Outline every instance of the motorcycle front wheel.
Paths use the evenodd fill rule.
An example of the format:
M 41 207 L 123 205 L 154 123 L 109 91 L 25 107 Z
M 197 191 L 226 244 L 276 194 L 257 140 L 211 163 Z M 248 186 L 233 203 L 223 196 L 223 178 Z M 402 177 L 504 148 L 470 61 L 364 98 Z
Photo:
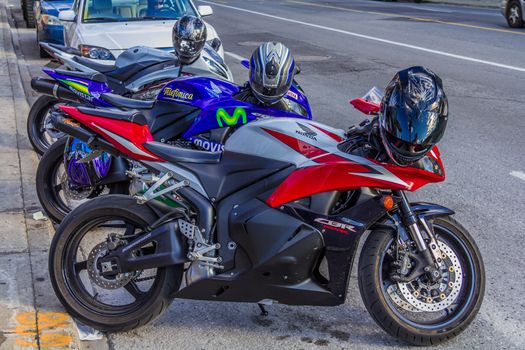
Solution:
M 49 270 L 51 283 L 58 298 L 70 314 L 84 323 L 101 331 L 116 332 L 125 331 L 139 327 L 151 322 L 163 313 L 173 299 L 173 294 L 180 287 L 183 271 L 183 264 L 160 268 L 151 268 L 108 276 L 103 274 L 100 259 L 107 255 L 112 248 L 107 242 L 117 239 L 124 244 L 145 234 L 147 227 L 159 218 L 148 206 L 138 204 L 136 200 L 128 196 L 120 195 L 109 195 L 94 199 L 79 206 L 62 222 L 53 238 L 49 253 Z M 134 254 L 141 254 L 140 248 Z
M 61 132 L 54 129 L 50 124 L 49 118 L 51 109 L 57 104 L 61 102 L 52 96 L 42 95 L 35 101 L 30 110 L 27 121 L 27 131 L 29 140 L 34 149 L 38 154 L 43 155 L 50 146 L 60 138 L 61 138 L 65 135 Z
M 485 285 L 485 274 L 483 262 L 479 250 L 467 230 L 451 217 L 440 217 L 428 222 L 433 228 L 442 256 L 440 267 L 442 277 L 434 283 L 423 275 L 408 283 L 391 281 L 391 276 L 398 265 L 393 264 L 398 254 L 396 241 L 393 232 L 381 229 L 372 231 L 366 241 L 360 256 L 358 277 L 361 296 L 367 309 L 378 325 L 391 335 L 414 345 L 425 346 L 438 344 L 454 337 L 467 328 L 477 314 L 482 303 Z M 415 266 L 412 260 L 407 266 Z
M 37 195 L 44 211 L 49 218 L 55 223 L 60 223 L 69 212 L 87 200 L 106 194 L 129 194 L 129 182 L 119 182 L 110 184 L 103 186 L 95 186 L 81 190 L 74 189 L 70 188 L 67 173 L 64 164 L 64 151 L 67 142 L 67 138 L 61 138 L 48 149 L 41 158 L 37 168 L 36 179 L 36 185 Z

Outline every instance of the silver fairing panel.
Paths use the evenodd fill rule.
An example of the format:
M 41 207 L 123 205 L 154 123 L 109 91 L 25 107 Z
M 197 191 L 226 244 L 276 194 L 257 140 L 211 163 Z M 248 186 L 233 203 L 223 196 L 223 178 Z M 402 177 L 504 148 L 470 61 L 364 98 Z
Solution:
M 216 61 L 223 60 L 217 55 L 210 55 L 209 50 L 203 50 L 201 54 L 197 60 L 191 64 L 183 67 L 183 73 L 187 73 L 198 76 L 202 76 L 216 78 L 226 80 L 233 82 L 233 75 L 227 66 Z M 170 66 L 162 70 L 157 71 L 137 79 L 127 84 L 126 88 L 131 91 L 136 92 L 141 90 L 145 86 L 156 81 L 160 81 L 170 79 L 175 79 L 179 77 L 179 66 Z M 211 61 L 216 62 L 216 66 L 221 70 L 222 74 L 226 75 L 228 79 L 212 70 L 206 61 Z
M 300 120 L 292 118 L 277 118 L 275 119 L 267 119 L 261 120 L 245 125 L 235 132 L 225 143 L 225 150 L 267 158 L 290 163 L 299 168 L 316 165 L 313 160 L 297 152 L 283 142 L 277 139 L 264 129 L 277 132 L 299 140 L 323 150 L 329 153 L 338 153 L 337 149 L 338 141 L 320 130 L 321 128 L 344 139 L 344 131 L 340 129 L 336 129 L 317 122 L 305 120 Z
M 277 160 L 293 164 L 298 168 L 317 166 L 329 155 L 334 155 L 342 161 L 347 161 L 357 163 L 367 167 L 374 171 L 363 173 L 352 173 L 353 175 L 364 176 L 407 186 L 405 182 L 393 174 L 383 166 L 360 156 L 343 152 L 338 148 L 339 140 L 335 139 L 345 140 L 345 134 L 343 130 L 333 128 L 317 122 L 300 120 L 289 118 L 281 118 L 277 119 L 268 119 L 255 122 L 243 126 L 228 139 L 225 145 L 225 150 Z M 297 145 L 298 141 L 305 142 L 300 149 L 301 153 L 290 147 Z M 266 130 L 277 132 L 276 137 Z M 287 145 L 286 142 L 290 142 L 291 146 Z

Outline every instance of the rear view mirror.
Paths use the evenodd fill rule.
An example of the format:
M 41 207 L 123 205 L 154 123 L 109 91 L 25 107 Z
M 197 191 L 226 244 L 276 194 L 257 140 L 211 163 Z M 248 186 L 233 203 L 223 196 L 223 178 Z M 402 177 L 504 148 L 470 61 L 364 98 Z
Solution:
M 65 10 L 59 12 L 59 20 L 67 22 L 72 22 L 75 20 L 76 16 L 75 12 L 72 10 Z
M 203 17 L 212 15 L 213 14 L 213 10 L 211 6 L 204 5 L 200 5 L 199 7 L 198 5 L 198 10 L 199 14 Z
M 214 38 L 211 43 L 210 45 L 214 50 L 218 52 L 220 47 L 222 44 L 220 39 L 218 38 Z

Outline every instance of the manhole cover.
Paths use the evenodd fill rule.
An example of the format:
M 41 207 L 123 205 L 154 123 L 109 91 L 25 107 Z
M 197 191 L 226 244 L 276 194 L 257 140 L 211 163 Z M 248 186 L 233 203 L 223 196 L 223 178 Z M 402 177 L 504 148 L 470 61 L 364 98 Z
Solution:
M 294 55 L 295 60 L 299 62 L 319 62 L 328 60 L 332 57 L 330 56 L 325 56 L 307 55 Z
M 238 45 L 243 46 L 251 46 L 255 47 L 259 46 L 265 42 L 259 41 L 244 41 L 242 42 L 238 42 Z

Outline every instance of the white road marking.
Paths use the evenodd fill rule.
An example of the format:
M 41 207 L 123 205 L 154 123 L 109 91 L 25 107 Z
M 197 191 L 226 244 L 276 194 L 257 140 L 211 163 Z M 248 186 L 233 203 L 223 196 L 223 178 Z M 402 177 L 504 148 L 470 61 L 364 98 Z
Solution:
M 214 5 L 215 6 L 222 7 L 243 12 L 271 18 L 279 20 L 311 27 L 347 35 L 369 40 L 420 51 L 471 62 L 517 71 L 521 72 L 525 72 L 525 68 L 503 64 L 491 61 L 483 60 L 475 58 L 437 50 L 430 49 L 422 47 L 394 41 L 357 33 L 335 28 L 315 24 L 293 19 L 278 16 L 260 12 L 237 7 L 218 3 L 213 1 L 199 0 L 201 2 Z
M 512 176 L 522 180 L 525 181 L 525 173 L 520 171 L 511 171 L 510 174 Z
M 248 59 L 241 56 L 231 52 L 225 51 L 225 55 L 229 56 L 239 61 L 247 60 Z

